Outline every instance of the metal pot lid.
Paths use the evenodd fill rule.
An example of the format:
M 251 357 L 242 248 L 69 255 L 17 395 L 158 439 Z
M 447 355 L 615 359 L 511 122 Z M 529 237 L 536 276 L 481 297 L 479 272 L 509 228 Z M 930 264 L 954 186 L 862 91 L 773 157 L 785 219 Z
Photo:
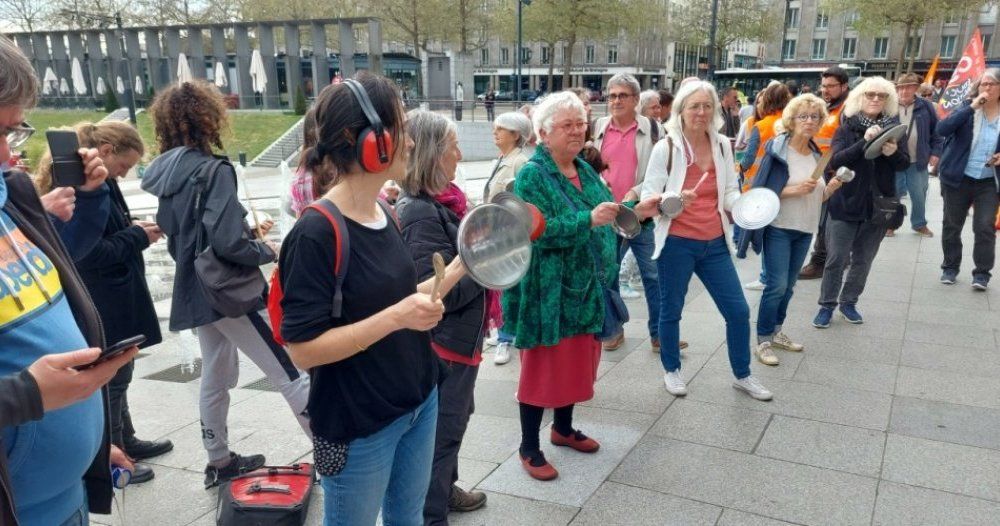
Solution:
M 906 132 L 907 126 L 903 124 L 900 124 L 882 131 L 880 134 L 866 145 L 864 155 L 866 159 L 871 160 L 876 158 L 881 155 L 881 147 L 887 142 L 891 141 L 898 142 Z
M 767 188 L 760 187 L 752 189 L 741 195 L 734 205 L 732 211 L 732 215 L 736 224 L 742 228 L 750 230 L 756 230 L 764 227 L 771 223 L 778 215 L 780 208 L 780 198 L 776 193 Z
M 458 252 L 470 277 L 485 287 L 494 290 L 504 290 L 517 284 L 527 272 L 531 262 L 531 244 L 523 219 L 516 216 L 511 210 L 500 205 L 491 203 L 475 207 L 464 217 L 459 226 L 457 241 Z
M 632 239 L 639 235 L 642 227 L 639 219 L 635 211 L 621 204 L 612 225 L 613 228 L 618 235 L 627 239 Z

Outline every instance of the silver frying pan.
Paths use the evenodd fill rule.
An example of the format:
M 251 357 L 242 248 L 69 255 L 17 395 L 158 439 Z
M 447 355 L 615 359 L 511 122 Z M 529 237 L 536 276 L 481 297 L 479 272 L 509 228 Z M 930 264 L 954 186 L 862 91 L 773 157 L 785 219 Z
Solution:
M 531 259 L 531 241 L 523 219 L 507 208 L 498 204 L 483 204 L 472 209 L 460 222 L 457 238 L 457 249 L 469 275 L 478 283 L 491 290 L 504 290 L 517 284 L 527 272 Z

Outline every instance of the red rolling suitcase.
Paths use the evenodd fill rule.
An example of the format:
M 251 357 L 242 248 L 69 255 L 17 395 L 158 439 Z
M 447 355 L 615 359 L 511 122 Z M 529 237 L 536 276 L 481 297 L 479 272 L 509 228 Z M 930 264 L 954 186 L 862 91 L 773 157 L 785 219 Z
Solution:
M 305 522 L 315 478 L 313 466 L 307 463 L 300 463 L 289 466 L 277 466 L 265 467 L 239 476 L 221 485 L 219 492 L 219 503 L 217 513 L 217 526 L 301 526 Z

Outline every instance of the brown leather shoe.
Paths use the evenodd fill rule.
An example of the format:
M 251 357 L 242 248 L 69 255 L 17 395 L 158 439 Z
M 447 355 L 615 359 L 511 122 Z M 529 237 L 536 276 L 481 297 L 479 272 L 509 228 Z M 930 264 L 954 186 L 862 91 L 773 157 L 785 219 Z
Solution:
M 654 338 L 650 341 L 652 341 L 652 353 L 659 353 L 661 349 L 660 342 L 658 338 Z M 681 350 L 686 349 L 689 345 L 687 341 L 679 340 L 679 349 Z
M 679 349 L 682 350 L 688 348 L 689 345 L 688 342 L 684 341 L 685 340 L 680 340 L 679 343 Z
M 519 453 L 523 468 L 531 477 L 541 481 L 546 481 L 554 479 L 558 477 L 558 472 L 545 458 L 541 450 L 530 457 L 526 457 Z
M 487 496 L 483 492 L 473 491 L 468 492 L 456 485 L 453 485 L 449 501 L 449 510 L 455 512 L 470 512 L 478 509 L 485 505 L 487 500 Z
M 804 280 L 818 279 L 822 278 L 824 270 L 824 266 L 813 263 L 809 263 L 808 265 L 801 270 L 797 279 Z
M 616 337 L 603 343 L 603 350 L 608 351 L 614 351 L 619 349 L 623 345 L 625 338 L 624 331 Z
M 926 238 L 930 238 L 934 237 L 934 233 L 926 226 L 923 227 L 912 229 L 921 236 Z
M 659 353 L 660 351 L 660 342 L 658 338 L 651 338 L 651 349 L 653 353 Z
M 550 440 L 553 445 L 560 446 L 567 446 L 577 451 L 585 453 L 593 453 L 599 450 L 600 444 L 595 440 L 585 435 L 581 432 L 575 429 L 570 436 L 563 436 L 552 427 L 550 435 Z

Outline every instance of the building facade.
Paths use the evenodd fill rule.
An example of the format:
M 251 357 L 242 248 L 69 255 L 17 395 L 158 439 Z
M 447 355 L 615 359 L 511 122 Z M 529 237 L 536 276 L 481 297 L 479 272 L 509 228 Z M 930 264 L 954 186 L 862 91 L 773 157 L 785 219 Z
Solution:
M 769 66 L 800 67 L 824 67 L 844 63 L 860 67 L 863 75 L 879 75 L 893 77 L 901 50 L 914 57 L 913 71 L 919 74 L 927 72 L 935 56 L 941 54 L 936 78 L 949 78 L 973 32 L 978 28 L 983 37 L 987 61 L 997 61 L 1000 56 L 1000 44 L 993 42 L 993 37 L 1000 29 L 996 4 L 986 6 L 980 11 L 969 13 L 958 13 L 925 25 L 908 38 L 897 28 L 887 28 L 877 35 L 862 35 L 853 26 L 857 14 L 832 12 L 819 0 L 791 0 L 786 4 L 784 34 L 766 45 L 765 64 Z M 904 62 L 902 70 L 906 71 L 908 65 Z

